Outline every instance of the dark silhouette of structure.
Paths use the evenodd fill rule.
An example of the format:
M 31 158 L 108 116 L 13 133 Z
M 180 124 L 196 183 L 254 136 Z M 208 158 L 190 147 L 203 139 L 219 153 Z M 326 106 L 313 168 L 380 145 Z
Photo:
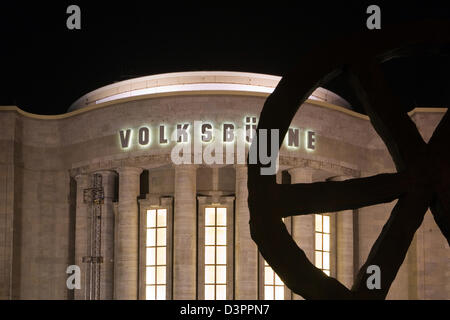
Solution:
M 450 150 L 448 140 L 450 136 L 450 118 L 448 110 L 429 141 L 425 143 L 413 122 L 385 80 L 381 64 L 395 57 L 410 56 L 430 57 L 449 54 L 450 23 L 437 21 L 429 21 L 364 33 L 331 43 L 329 47 L 314 51 L 302 59 L 298 66 L 282 78 L 273 94 L 266 100 L 257 129 L 279 129 L 280 147 L 292 119 L 299 108 L 315 89 L 339 75 L 346 76 L 370 118 L 373 126 L 385 143 L 396 166 L 398 173 L 384 174 L 338 182 L 323 182 L 308 184 L 278 185 L 274 176 L 260 176 L 261 163 L 248 165 L 248 182 L 251 235 L 264 258 L 291 290 L 307 299 L 384 299 L 404 259 L 414 235 L 429 207 L 442 233 L 450 244 Z M 290 235 L 282 221 L 282 217 L 346 210 L 388 202 L 399 199 L 382 231 L 372 248 L 367 260 L 360 269 L 352 289 L 348 289 L 335 279 L 327 276 L 312 264 Z M 367 269 L 369 265 L 378 265 L 381 271 L 381 289 L 370 290 L 366 284 L 368 278 Z

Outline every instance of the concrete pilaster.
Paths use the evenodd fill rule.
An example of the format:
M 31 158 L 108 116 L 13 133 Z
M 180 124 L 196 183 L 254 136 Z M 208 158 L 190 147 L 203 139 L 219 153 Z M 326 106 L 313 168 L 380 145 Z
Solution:
M 84 191 L 90 187 L 91 177 L 86 174 L 81 174 L 75 177 L 77 186 L 76 189 L 76 209 L 75 232 L 75 265 L 80 266 L 81 276 L 81 287 L 79 290 L 75 290 L 74 296 L 75 300 L 85 300 L 87 297 L 87 292 L 88 266 L 83 261 L 83 257 L 84 257 L 89 255 L 88 248 L 89 224 L 89 204 L 84 202 Z
M 141 168 L 127 167 L 118 168 L 119 178 L 119 214 L 117 224 L 117 234 L 114 264 L 114 298 L 120 300 L 136 300 L 138 296 L 138 230 L 139 232 L 138 205 L 137 198 L 140 191 L 140 180 Z
M 102 176 L 102 184 L 104 195 L 104 202 L 102 206 L 101 227 L 101 254 L 103 258 L 103 263 L 101 264 L 100 287 L 100 300 L 111 300 L 114 296 L 114 216 L 113 202 L 115 193 L 115 181 L 117 174 L 112 171 L 99 171 L 101 172 L 96 172 Z
M 248 300 L 258 299 L 258 270 L 257 266 L 258 256 L 257 246 L 251 238 L 249 224 L 249 218 L 247 179 L 247 165 L 236 165 L 236 185 L 235 189 L 236 197 L 235 209 L 236 207 L 235 220 L 235 294 L 235 298 L 239 300 L 243 299 Z
M 195 300 L 197 297 L 197 282 L 196 275 L 197 257 L 196 253 L 197 237 L 196 187 L 196 166 L 192 165 L 179 165 L 175 167 L 175 190 L 174 195 L 175 199 L 174 212 L 174 237 L 173 290 L 173 298 L 176 300 Z
M 353 214 L 353 210 L 344 210 L 336 213 L 336 237 L 337 241 L 336 248 L 336 278 L 349 289 L 352 287 L 354 279 L 354 272 L 355 268 L 354 263 L 354 247 Z M 334 181 L 342 181 L 352 178 L 348 176 L 336 176 L 329 180 Z
M 308 259 L 314 264 L 314 217 L 313 213 L 308 215 L 298 216 L 292 216 L 292 234 L 293 238 L 301 249 L 304 251 Z M 302 183 L 311 183 L 314 170 L 310 168 L 300 167 L 287 170 L 291 176 L 291 184 Z M 293 299 L 298 300 L 303 299 L 298 295 L 293 293 Z
M 0 300 L 5 300 L 14 299 L 13 292 L 13 274 L 14 270 L 13 265 L 13 244 L 14 220 L 19 218 L 15 216 L 14 207 L 14 166 L 9 164 L 5 165 L 0 164 Z M 8 148 L 2 151 L 6 154 L 12 153 L 12 148 Z

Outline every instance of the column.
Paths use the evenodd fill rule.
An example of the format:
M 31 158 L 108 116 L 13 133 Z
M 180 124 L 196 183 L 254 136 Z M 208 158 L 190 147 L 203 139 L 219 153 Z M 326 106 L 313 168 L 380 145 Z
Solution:
M 102 184 L 104 195 L 104 200 L 101 208 L 102 212 L 101 219 L 101 254 L 103 258 L 103 263 L 101 264 L 100 279 L 100 300 L 111 300 L 114 296 L 114 219 L 114 213 L 113 202 L 115 194 L 115 181 L 117 174 L 112 171 L 101 171 L 96 173 L 102 175 Z
M 353 210 L 344 210 L 336 213 L 336 238 L 337 242 L 336 249 L 336 276 L 338 280 L 348 288 L 351 289 L 354 279 L 354 250 L 353 243 L 354 239 L 353 226 Z M 342 181 L 352 178 L 348 176 L 336 176 L 329 180 L 334 181 Z
M 12 164 L 13 160 L 12 143 L 5 148 L 2 148 L 2 157 L 7 163 L 0 163 L 0 300 L 4 300 L 19 299 L 17 292 L 13 275 L 14 271 L 13 253 L 14 247 L 14 222 L 18 220 L 20 221 L 20 214 L 19 210 L 14 211 L 14 187 L 15 183 L 14 178 L 14 167 Z
M 88 189 L 90 186 L 91 179 L 89 175 L 85 174 L 80 174 L 75 177 L 76 183 L 76 208 L 75 231 L 75 265 L 80 266 L 81 276 L 81 286 L 80 290 L 75 290 L 74 297 L 77 300 L 83 300 L 87 299 L 88 289 L 87 285 L 88 281 L 88 265 L 83 262 L 83 257 L 90 255 L 88 248 L 89 224 L 90 207 L 88 203 L 84 201 L 84 190 Z
M 314 214 L 308 214 L 310 215 L 296 216 L 292 216 L 292 234 L 293 238 L 299 246 L 305 253 L 310 262 L 314 264 Z M 302 183 L 312 183 L 312 175 L 314 171 L 313 169 L 304 167 L 300 167 L 298 168 L 293 168 L 288 171 L 291 176 L 291 184 Z M 293 293 L 293 299 L 298 300 L 303 299 L 298 295 Z
M 248 199 L 247 178 L 247 165 L 236 165 L 236 178 L 235 195 L 236 193 L 235 214 L 235 299 L 240 300 L 254 300 L 258 299 L 258 252 L 257 247 L 250 235 Z
M 197 242 L 196 181 L 196 166 L 192 165 L 177 165 L 175 168 L 174 217 L 174 239 L 173 246 L 174 251 L 173 272 L 173 300 L 193 300 L 197 299 L 197 281 L 196 274 L 197 256 L 196 252 Z
M 115 280 L 114 287 L 114 298 L 120 300 L 136 300 L 138 297 L 138 236 L 139 231 L 138 206 L 137 198 L 140 192 L 140 180 L 141 168 L 127 167 L 118 168 L 119 178 L 119 213 L 117 221 L 117 234 L 114 264 L 114 276 Z

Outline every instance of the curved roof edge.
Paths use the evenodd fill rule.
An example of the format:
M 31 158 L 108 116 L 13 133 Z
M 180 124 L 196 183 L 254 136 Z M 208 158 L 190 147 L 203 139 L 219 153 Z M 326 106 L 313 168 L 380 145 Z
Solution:
M 78 110 L 93 105 L 123 99 L 156 94 L 168 94 L 172 93 L 175 95 L 181 92 L 196 92 L 196 94 L 209 93 L 232 92 L 236 94 L 271 94 L 282 77 L 255 73 L 216 71 L 197 71 L 192 72 L 167 73 L 136 78 L 119 82 L 99 88 L 82 96 L 71 105 L 68 112 Z M 310 97 L 311 100 L 317 100 L 350 109 L 350 105 L 347 101 L 336 94 L 323 88 L 317 88 Z
M 109 102 L 96 105 L 91 105 L 87 107 L 73 111 L 64 114 L 52 115 L 43 115 L 30 113 L 23 110 L 16 106 L 0 106 L 0 112 L 15 112 L 21 115 L 30 119 L 41 120 L 55 120 L 68 119 L 75 116 L 107 107 L 114 104 L 114 102 Z M 309 99 L 305 102 L 315 106 L 336 111 L 341 112 L 350 116 L 361 119 L 369 121 L 370 120 L 368 116 L 343 107 L 320 101 L 316 100 L 311 100 Z M 448 108 L 416 108 L 409 112 L 408 113 L 409 116 L 413 116 L 417 113 L 443 113 L 447 112 Z M 154 95 L 154 97 L 166 96 L 163 94 L 159 95 Z M 123 101 L 128 101 L 128 99 L 124 99 Z M 148 97 L 148 98 L 152 98 L 152 96 Z M 144 98 L 147 98 L 145 95 Z

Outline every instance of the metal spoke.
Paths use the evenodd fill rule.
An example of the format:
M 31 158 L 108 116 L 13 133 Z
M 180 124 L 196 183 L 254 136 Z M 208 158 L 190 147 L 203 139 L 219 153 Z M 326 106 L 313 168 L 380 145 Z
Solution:
M 431 205 L 431 211 L 433 215 L 434 219 L 440 230 L 445 237 L 450 246 L 450 190 L 441 190 L 441 192 L 438 192 Z
M 425 152 L 426 145 L 412 120 L 404 110 L 399 101 L 394 95 L 388 86 L 379 65 L 374 61 L 360 66 L 355 66 L 351 78 L 351 82 L 356 92 L 371 120 L 373 126 L 386 145 L 395 163 L 398 171 L 404 170 L 410 162 L 416 159 Z
M 448 140 L 450 136 L 450 114 L 448 109 L 447 111 L 435 130 L 428 144 L 433 149 L 439 152 L 438 148 L 447 153 L 447 157 L 448 155 L 449 149 L 450 149 L 448 145 L 449 144 Z
M 435 221 L 438 226 L 450 245 L 450 190 L 448 184 L 450 180 L 450 172 L 447 165 L 450 163 L 450 149 L 448 146 L 448 140 L 450 136 L 450 114 L 448 109 L 447 111 L 435 130 L 429 142 L 430 152 L 437 158 L 440 165 L 439 171 L 437 173 L 441 180 L 436 188 L 436 194 L 430 207 Z
M 306 184 L 280 185 L 276 186 L 282 191 L 276 192 L 281 195 L 278 201 L 280 211 L 279 212 L 283 217 L 316 213 L 333 212 L 353 209 L 383 203 L 391 202 L 407 192 L 409 184 L 404 174 L 394 173 L 396 174 L 382 174 L 365 178 L 350 179 L 345 181 L 335 181 L 321 182 Z
M 411 193 L 399 199 L 381 233 L 372 248 L 366 262 L 361 268 L 358 274 L 352 290 L 357 298 L 368 299 L 384 299 L 386 296 L 392 283 L 395 278 L 400 267 L 404 260 L 413 237 L 416 231 L 420 226 L 422 222 L 430 201 L 430 193 L 426 194 L 420 193 Z M 367 285 L 367 279 L 371 275 L 367 273 L 367 268 L 372 265 L 379 266 L 381 273 L 381 288 L 378 290 L 370 290 Z

